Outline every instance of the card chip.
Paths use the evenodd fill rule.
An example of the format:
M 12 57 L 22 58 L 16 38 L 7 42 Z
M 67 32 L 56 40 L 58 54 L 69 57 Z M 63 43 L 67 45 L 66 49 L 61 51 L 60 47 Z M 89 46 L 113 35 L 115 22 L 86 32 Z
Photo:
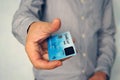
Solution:
M 65 53 L 66 56 L 70 55 L 75 53 L 75 52 L 72 46 L 64 49 Z

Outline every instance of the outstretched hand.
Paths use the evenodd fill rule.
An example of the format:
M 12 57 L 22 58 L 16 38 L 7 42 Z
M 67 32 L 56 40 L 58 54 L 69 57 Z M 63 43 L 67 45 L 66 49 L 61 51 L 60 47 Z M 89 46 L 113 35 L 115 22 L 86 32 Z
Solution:
M 60 19 L 56 19 L 58 18 L 54 19 L 51 23 L 49 22 L 35 22 L 31 24 L 29 29 L 28 34 L 26 38 L 26 43 L 25 48 L 28 56 L 34 67 L 38 69 L 48 69 L 46 70 L 50 69 L 53 69 L 62 65 L 62 62 L 60 61 L 49 61 L 48 59 L 47 44 L 46 40 L 50 35 L 58 30 L 59 30 L 60 26 L 61 26 L 61 22 Z

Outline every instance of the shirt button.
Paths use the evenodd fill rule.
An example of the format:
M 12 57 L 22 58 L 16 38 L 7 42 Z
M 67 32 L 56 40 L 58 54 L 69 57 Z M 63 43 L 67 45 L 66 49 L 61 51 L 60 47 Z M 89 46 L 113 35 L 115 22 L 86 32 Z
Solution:
M 81 20 L 85 20 L 85 17 L 83 16 L 81 16 Z
M 84 0 L 80 0 L 81 3 L 84 3 L 86 1 Z
M 82 70 L 83 75 L 85 72 L 85 70 Z
M 85 38 L 85 34 L 82 34 L 82 38 Z
M 86 53 L 81 54 L 84 56 L 82 57 L 86 57 L 87 56 Z

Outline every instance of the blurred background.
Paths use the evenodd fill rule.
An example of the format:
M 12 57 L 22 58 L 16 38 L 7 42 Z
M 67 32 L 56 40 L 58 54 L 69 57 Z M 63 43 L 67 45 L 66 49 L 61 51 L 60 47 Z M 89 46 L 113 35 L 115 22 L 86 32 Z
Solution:
M 24 48 L 13 36 L 11 32 L 11 24 L 13 16 L 13 15 L 18 8 L 19 4 L 20 4 L 20 0 L 0 0 L 0 80 L 34 80 L 34 79 L 32 71 L 32 66 L 24 50 Z M 111 76 L 111 80 L 120 80 L 120 68 L 119 70 L 120 64 L 120 36 L 119 38 L 120 34 L 120 0 L 113 0 L 114 7 L 114 11 L 116 24 L 117 29 L 116 40 L 117 50 L 117 54 L 115 62 L 113 67 Z

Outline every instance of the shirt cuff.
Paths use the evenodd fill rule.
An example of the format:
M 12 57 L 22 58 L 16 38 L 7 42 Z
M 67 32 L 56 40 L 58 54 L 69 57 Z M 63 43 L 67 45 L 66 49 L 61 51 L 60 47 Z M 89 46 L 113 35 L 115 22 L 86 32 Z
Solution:
M 95 73 L 96 72 L 100 71 L 105 73 L 106 74 L 106 78 L 108 79 L 105 80 L 109 80 L 110 76 L 110 70 L 108 68 L 104 67 L 98 67 L 95 69 Z
M 21 22 L 19 26 L 21 27 L 17 27 L 14 32 L 15 37 L 16 37 L 21 44 L 25 45 L 26 40 L 27 32 L 28 29 L 31 24 L 31 23 L 41 21 L 39 19 L 31 17 L 28 17 L 26 18 Z

